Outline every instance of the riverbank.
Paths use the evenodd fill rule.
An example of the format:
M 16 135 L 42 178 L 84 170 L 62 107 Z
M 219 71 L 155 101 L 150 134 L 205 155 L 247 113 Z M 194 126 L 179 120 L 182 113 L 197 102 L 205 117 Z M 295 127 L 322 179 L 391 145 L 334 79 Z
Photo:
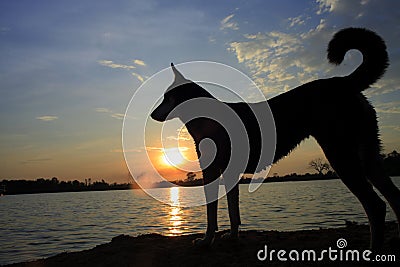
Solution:
M 365 266 L 367 262 L 334 262 L 327 260 L 320 262 L 283 262 L 279 261 L 275 252 L 273 261 L 260 261 L 257 257 L 257 253 L 267 245 L 267 251 L 285 249 L 288 253 L 293 249 L 301 252 L 306 249 L 314 249 L 319 256 L 322 250 L 331 248 L 338 249 L 337 244 L 338 239 L 343 238 L 347 241 L 347 245 L 342 251 L 358 249 L 361 256 L 362 251 L 368 249 L 369 241 L 369 227 L 365 225 L 358 225 L 351 223 L 347 223 L 346 227 L 331 229 L 307 230 L 290 232 L 268 231 L 244 231 L 240 233 L 240 240 L 233 242 L 222 241 L 219 237 L 225 232 L 219 232 L 212 248 L 206 249 L 200 249 L 192 246 L 192 240 L 201 237 L 201 234 L 195 234 L 172 237 L 168 237 L 157 234 L 147 234 L 134 237 L 123 235 L 113 238 L 111 242 L 97 246 L 92 249 L 76 252 L 65 252 L 49 258 L 30 262 L 8 265 L 15 267 L 58 266 L 172 266 L 285 266 L 339 266 Z M 397 234 L 397 223 L 389 222 L 386 227 L 386 234 L 384 248 L 381 254 L 389 255 L 395 255 L 398 264 L 400 260 L 400 239 L 394 238 Z M 329 259 L 326 253 L 324 258 Z M 264 252 L 260 254 L 261 258 Z

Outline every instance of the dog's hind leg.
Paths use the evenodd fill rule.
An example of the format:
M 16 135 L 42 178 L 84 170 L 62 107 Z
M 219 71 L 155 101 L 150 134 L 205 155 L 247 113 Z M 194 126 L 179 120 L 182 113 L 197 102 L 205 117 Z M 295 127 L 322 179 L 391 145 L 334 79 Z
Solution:
M 203 238 L 194 240 L 193 243 L 196 246 L 201 247 L 205 247 L 210 246 L 213 242 L 215 237 L 215 233 L 218 229 L 217 219 L 218 201 L 219 186 L 219 182 L 218 178 L 220 177 L 220 173 L 218 169 L 211 166 L 203 170 L 204 189 L 207 205 L 206 204 L 207 214 L 207 228 L 205 236 Z
M 382 247 L 384 239 L 385 216 L 386 214 L 386 206 L 385 202 L 381 199 L 373 189 L 371 184 L 361 176 L 357 176 L 354 172 L 353 174 L 347 175 L 345 174 L 341 176 L 342 180 L 352 193 L 358 198 L 362 205 L 368 217 L 370 228 L 371 236 L 370 245 L 373 250 L 379 249 Z
M 383 168 L 383 164 L 382 160 L 378 154 L 372 160 L 368 162 L 368 178 L 375 188 L 378 189 L 385 198 L 389 203 L 395 214 L 396 215 L 399 227 L 399 237 L 400 235 L 400 191 L 392 181 L 391 178 L 386 175 Z
M 386 204 L 377 194 L 373 189 L 372 185 L 367 180 L 364 166 L 359 156 L 358 149 L 356 148 L 357 144 L 347 143 L 348 144 L 336 143 L 333 145 L 319 142 L 323 149 L 328 160 L 343 182 L 358 199 L 361 203 L 368 217 L 370 226 L 371 236 L 370 245 L 373 250 L 377 250 L 382 247 L 384 239 L 384 232 L 386 209 Z

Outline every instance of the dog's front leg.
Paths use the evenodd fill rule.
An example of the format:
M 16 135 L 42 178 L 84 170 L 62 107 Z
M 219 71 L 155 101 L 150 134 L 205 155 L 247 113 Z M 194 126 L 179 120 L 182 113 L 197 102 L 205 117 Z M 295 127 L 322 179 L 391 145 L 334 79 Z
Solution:
M 238 185 L 235 185 L 234 188 L 227 193 L 228 206 L 230 222 L 230 233 L 228 237 L 231 239 L 237 239 L 238 237 L 239 226 L 241 223 L 240 215 L 239 202 L 239 189 Z
M 218 199 L 219 183 L 218 179 L 220 175 L 218 171 L 213 171 L 209 170 L 203 171 L 204 187 L 205 194 L 207 205 L 207 229 L 204 238 L 194 240 L 194 245 L 202 247 L 210 246 L 213 242 L 215 237 L 215 233 L 218 229 L 217 219 Z
M 237 239 L 238 237 L 239 225 L 241 224 L 239 204 L 239 175 L 229 174 L 230 175 L 224 175 L 225 189 L 227 193 L 228 207 L 230 222 L 230 233 L 223 236 L 224 239 Z

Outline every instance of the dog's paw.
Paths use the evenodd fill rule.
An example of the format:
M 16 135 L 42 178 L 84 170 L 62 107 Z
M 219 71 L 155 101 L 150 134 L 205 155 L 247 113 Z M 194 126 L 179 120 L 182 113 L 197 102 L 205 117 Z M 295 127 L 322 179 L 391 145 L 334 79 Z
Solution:
M 213 244 L 215 239 L 215 235 L 211 235 L 213 236 L 206 235 L 206 236 L 202 238 L 198 238 L 192 241 L 192 242 L 195 247 L 204 248 L 209 247 Z

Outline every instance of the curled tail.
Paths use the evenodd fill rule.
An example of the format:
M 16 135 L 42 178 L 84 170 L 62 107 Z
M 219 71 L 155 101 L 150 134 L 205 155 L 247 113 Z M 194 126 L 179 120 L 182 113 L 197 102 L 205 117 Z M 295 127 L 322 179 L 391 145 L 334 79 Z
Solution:
M 329 52 L 327 56 L 329 61 L 334 64 L 339 64 L 342 62 L 347 51 L 351 49 L 357 49 L 363 54 L 363 62 L 355 71 L 346 77 L 349 81 L 353 88 L 360 92 L 366 89 L 380 78 L 381 78 L 389 64 L 389 61 L 384 40 L 374 32 L 363 28 L 348 28 L 338 31 L 329 43 L 327 52 Z

